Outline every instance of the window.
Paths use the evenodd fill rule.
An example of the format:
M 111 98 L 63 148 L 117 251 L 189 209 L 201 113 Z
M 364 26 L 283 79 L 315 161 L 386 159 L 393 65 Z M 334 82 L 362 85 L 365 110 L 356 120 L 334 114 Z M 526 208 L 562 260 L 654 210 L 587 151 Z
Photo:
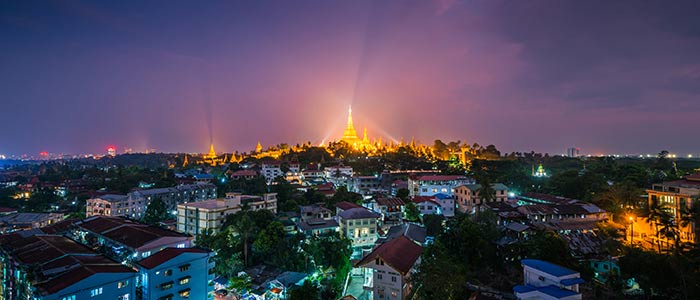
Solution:
M 172 287 L 173 286 L 173 282 L 171 281 L 163 283 L 160 286 L 160 287 L 162 290 L 166 290 Z
M 118 285 L 118 289 L 120 289 L 126 287 L 127 287 L 129 282 L 127 281 L 121 281 L 116 285 Z
M 189 270 L 190 264 L 186 264 L 186 265 L 179 266 L 179 268 L 180 272 L 184 272 L 188 270 Z
M 119 296 L 118 295 L 118 300 L 129 300 L 130 298 L 130 294 L 126 293 L 128 294 L 126 294 Z
M 377 277 L 379 280 L 382 280 L 382 274 L 378 274 Z
M 181 243 L 177 245 L 177 248 L 185 248 L 185 244 L 183 243 Z
M 159 300 L 172 300 L 173 298 L 173 294 L 168 294 L 168 295 L 160 297 L 160 298 L 157 299 Z
M 102 294 L 103 290 L 103 288 L 102 287 L 98 287 L 100 288 L 92 289 L 90 295 L 91 293 L 91 297 L 95 297 Z
M 62 300 L 76 300 L 76 296 L 74 295 L 69 295 L 71 296 L 63 297 Z
M 169 269 L 165 271 L 164 272 L 164 276 L 170 276 L 172 275 L 172 271 L 173 270 Z
M 397 277 L 396 276 L 392 276 L 391 279 L 392 282 L 397 282 Z
M 179 279 L 179 284 L 182 285 L 189 283 L 191 277 L 189 276 L 185 277 Z
M 184 290 L 181 290 L 179 293 L 180 297 L 185 298 L 189 298 L 190 294 L 190 289 L 188 288 Z

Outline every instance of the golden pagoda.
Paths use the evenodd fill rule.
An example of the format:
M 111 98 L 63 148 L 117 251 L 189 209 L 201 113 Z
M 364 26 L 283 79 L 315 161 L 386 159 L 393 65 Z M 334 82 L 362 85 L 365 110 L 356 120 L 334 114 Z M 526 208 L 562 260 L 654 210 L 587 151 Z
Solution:
M 209 153 L 204 155 L 203 156 L 203 162 L 212 166 L 216 166 L 224 163 L 224 160 L 218 158 L 218 156 L 215 152 L 213 142 L 210 146 Z
M 261 153 L 263 150 L 263 148 L 260 142 L 258 141 L 255 151 L 257 153 Z
M 347 126 L 341 139 L 343 141 L 356 148 L 358 147 L 361 142 L 361 141 L 358 137 L 356 132 L 354 128 L 352 116 L 352 110 L 350 106 L 349 108 Z

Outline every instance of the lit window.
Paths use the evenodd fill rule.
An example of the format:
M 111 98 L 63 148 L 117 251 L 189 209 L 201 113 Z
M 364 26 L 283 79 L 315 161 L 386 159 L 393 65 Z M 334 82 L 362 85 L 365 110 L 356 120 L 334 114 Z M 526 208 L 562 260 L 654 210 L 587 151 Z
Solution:
M 76 300 L 76 296 L 74 295 L 69 295 L 71 296 L 63 297 L 62 300 Z
M 184 290 L 183 290 L 179 292 L 180 297 L 185 298 L 189 298 L 190 294 L 190 290 L 189 288 Z
M 102 294 L 103 290 L 103 289 L 101 286 L 100 288 L 92 289 L 91 292 L 91 297 L 94 297 Z
M 118 288 L 120 289 L 128 286 L 128 281 L 122 281 L 118 282 Z
M 179 279 L 179 284 L 182 285 L 189 283 L 191 277 L 189 276 Z

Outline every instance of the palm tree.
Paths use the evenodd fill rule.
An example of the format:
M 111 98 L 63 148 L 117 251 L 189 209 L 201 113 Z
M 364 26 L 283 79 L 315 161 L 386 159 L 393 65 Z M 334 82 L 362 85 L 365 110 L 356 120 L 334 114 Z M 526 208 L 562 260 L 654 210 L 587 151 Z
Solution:
M 246 266 L 248 265 L 249 251 L 249 245 L 254 235 L 257 231 L 255 224 L 248 214 L 244 213 L 239 218 L 232 222 L 231 227 L 234 232 L 239 236 L 243 244 L 244 264 Z
M 659 223 L 666 217 L 667 213 L 665 209 L 664 205 L 659 204 L 658 201 L 651 201 L 648 206 L 644 214 L 647 219 L 646 221 L 654 226 L 656 238 L 656 242 L 658 247 L 658 251 L 661 252 L 661 248 L 659 227 Z
M 698 227 L 700 224 L 700 203 L 697 199 L 690 203 L 692 204 L 689 207 L 685 205 L 681 205 L 680 210 L 680 216 L 679 225 L 683 227 L 690 227 L 691 232 L 697 235 L 699 229 Z M 698 238 L 694 238 L 692 243 L 696 243 L 697 239 Z
M 675 251 L 679 248 L 678 245 L 679 241 L 678 234 L 678 225 L 675 220 L 675 219 L 670 213 L 666 212 L 661 217 L 658 222 L 657 227 L 661 227 L 657 231 L 659 235 L 663 236 L 667 240 L 673 240 L 673 250 Z

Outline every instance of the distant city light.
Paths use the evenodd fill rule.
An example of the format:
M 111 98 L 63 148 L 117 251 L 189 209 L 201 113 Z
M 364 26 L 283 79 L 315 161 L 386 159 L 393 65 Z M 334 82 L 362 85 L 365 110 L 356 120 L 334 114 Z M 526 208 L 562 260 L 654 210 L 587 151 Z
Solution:
M 687 156 L 688 158 L 692 158 L 694 156 L 692 154 L 688 154 Z

